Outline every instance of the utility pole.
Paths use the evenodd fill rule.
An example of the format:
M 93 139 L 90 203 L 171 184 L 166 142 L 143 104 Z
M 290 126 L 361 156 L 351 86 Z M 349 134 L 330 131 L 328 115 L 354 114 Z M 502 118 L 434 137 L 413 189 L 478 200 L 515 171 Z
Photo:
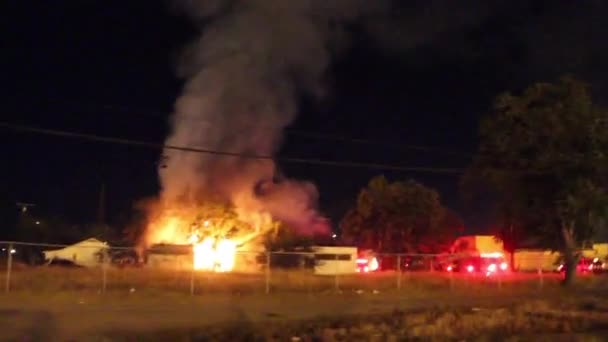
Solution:
M 15 202 L 16 205 L 19 211 L 19 212 L 15 228 L 15 237 L 18 239 L 24 239 L 30 238 L 31 228 L 30 223 L 40 224 L 40 221 L 32 222 L 33 216 L 28 213 L 31 208 L 37 205 L 33 203 L 19 202 Z M 9 249 L 9 264 L 11 261 L 12 255 L 11 253 L 13 246 L 11 245 Z M 7 277 L 7 292 L 8 291 L 9 281 Z M 20 253 L 25 256 L 30 253 Z M 21 251 L 27 250 L 27 248 Z M 9 277 L 11 276 L 9 275 L 6 276 Z

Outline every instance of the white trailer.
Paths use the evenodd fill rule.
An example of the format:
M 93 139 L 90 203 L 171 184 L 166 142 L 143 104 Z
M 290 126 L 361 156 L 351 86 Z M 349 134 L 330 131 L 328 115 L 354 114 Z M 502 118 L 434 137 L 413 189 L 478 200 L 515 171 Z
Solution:
M 320 275 L 352 274 L 357 273 L 357 266 L 356 262 L 358 254 L 358 251 L 356 247 L 331 246 L 318 246 L 313 247 L 315 263 L 314 273 Z

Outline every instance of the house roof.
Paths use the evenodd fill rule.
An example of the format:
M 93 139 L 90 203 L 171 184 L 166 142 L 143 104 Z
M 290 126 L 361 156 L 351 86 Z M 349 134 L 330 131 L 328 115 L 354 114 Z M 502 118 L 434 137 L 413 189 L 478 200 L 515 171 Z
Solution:
M 176 255 L 185 255 L 193 253 L 193 249 L 192 245 L 164 244 L 156 244 L 148 248 L 146 252 L 150 254 L 155 254 Z
M 85 248 L 107 248 L 110 246 L 106 243 L 94 238 L 88 238 L 90 239 L 83 240 L 74 244 L 63 247 L 63 248 L 47 250 L 43 251 L 44 253 L 49 252 L 55 252 L 67 249 L 71 249 L 80 247 Z

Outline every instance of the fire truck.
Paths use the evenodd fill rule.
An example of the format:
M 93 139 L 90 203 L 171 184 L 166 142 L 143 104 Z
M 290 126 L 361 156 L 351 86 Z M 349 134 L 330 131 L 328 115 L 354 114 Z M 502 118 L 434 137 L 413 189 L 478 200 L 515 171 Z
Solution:
M 511 268 L 508 263 L 504 252 L 503 243 L 495 237 L 490 235 L 475 235 L 471 236 L 464 236 L 457 239 L 450 250 L 450 255 L 442 262 L 443 270 L 450 272 L 481 273 L 488 276 L 491 275 L 509 272 Z
M 369 250 L 363 250 L 358 252 L 358 257 L 356 261 L 357 267 L 357 272 L 362 273 L 367 273 L 376 271 L 380 270 L 380 263 L 377 257 L 373 251 Z

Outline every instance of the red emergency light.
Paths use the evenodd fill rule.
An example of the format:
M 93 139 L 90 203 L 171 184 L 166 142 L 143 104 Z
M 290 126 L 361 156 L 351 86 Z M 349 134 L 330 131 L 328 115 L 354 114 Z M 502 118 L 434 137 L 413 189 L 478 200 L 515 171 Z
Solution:
M 376 258 L 374 257 L 373 257 L 369 259 L 365 258 L 358 258 L 356 261 L 358 267 L 357 268 L 358 272 L 362 272 L 366 273 L 375 271 L 379 269 L 379 264 Z

